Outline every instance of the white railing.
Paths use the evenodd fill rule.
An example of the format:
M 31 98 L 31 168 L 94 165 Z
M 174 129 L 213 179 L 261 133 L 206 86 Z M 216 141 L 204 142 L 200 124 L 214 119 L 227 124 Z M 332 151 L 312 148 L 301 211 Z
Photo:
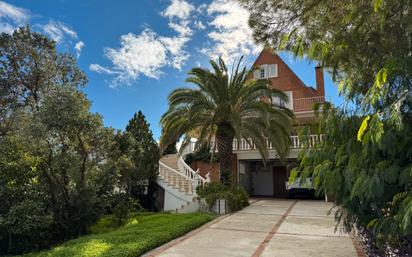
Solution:
M 196 189 L 199 185 L 203 186 L 206 182 L 207 184 L 207 180 L 201 176 L 200 177 L 199 170 L 199 169 L 195 171 L 185 162 L 183 156 L 180 156 L 178 159 L 178 167 L 179 169 L 183 174 L 191 179 L 193 183 L 193 187 Z
M 233 151 L 241 151 L 256 150 L 257 148 L 250 138 L 247 141 L 244 137 L 239 140 L 235 139 L 233 141 Z M 309 135 L 308 141 L 308 145 L 309 147 L 313 147 L 318 143 L 323 140 L 324 135 L 312 134 L 314 135 Z M 291 142 L 290 148 L 292 149 L 296 149 L 303 148 L 304 146 L 303 142 L 301 142 L 298 136 L 290 136 Z M 272 144 L 269 140 L 266 141 L 267 147 L 270 150 L 274 149 L 273 145 Z M 211 145 L 211 149 L 215 149 L 215 152 L 217 152 L 217 148 L 218 147 L 214 148 L 215 141 L 211 139 L 210 143 Z M 195 144 L 196 143 L 192 142 L 190 148 L 194 149 Z
M 159 161 L 159 175 L 175 187 L 183 191 L 190 193 L 195 193 L 195 190 L 194 179 L 187 176 L 183 173 L 174 169 Z

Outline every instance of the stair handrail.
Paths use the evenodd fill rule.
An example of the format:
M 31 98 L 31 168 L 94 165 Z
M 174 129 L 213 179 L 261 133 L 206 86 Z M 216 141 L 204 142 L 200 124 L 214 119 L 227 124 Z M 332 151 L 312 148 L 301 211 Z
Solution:
M 178 161 L 178 167 L 181 172 L 192 179 L 194 188 L 197 188 L 198 185 L 202 186 L 208 182 L 207 179 L 203 178 L 199 173 L 199 169 L 196 170 L 196 171 L 191 168 L 184 160 L 183 156 L 179 156 Z
M 159 166 L 161 166 L 165 168 L 169 171 L 173 172 L 180 176 L 185 178 L 193 182 L 194 179 L 191 178 L 187 176 L 183 173 L 176 170 L 170 167 L 159 160 Z

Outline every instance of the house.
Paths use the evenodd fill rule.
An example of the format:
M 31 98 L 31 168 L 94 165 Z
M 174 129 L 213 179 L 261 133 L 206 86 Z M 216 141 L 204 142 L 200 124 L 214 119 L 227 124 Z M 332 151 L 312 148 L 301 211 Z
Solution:
M 272 88 L 280 89 L 287 94 L 289 101 L 283 104 L 279 99 L 272 99 L 272 100 L 293 110 L 295 116 L 291 133 L 291 148 L 288 156 L 286 162 L 282 162 L 276 152 L 268 144 L 269 152 L 269 164 L 265 167 L 257 150 L 250 146 L 242 139 L 238 142 L 234 141 L 234 153 L 237 163 L 236 177 L 239 184 L 252 196 L 264 196 L 287 197 L 286 185 L 289 175 L 290 170 L 296 165 L 297 156 L 301 145 L 298 137 L 296 133 L 300 126 L 310 124 L 317 121 L 317 117 L 313 109 L 314 103 L 324 103 L 325 99 L 324 80 L 322 68 L 316 67 L 314 73 L 316 80 L 316 88 L 310 87 L 305 84 L 276 53 L 265 48 L 260 54 L 252 66 L 258 68 L 254 74 L 254 78 L 258 79 L 265 78 L 270 79 Z M 311 143 L 315 143 L 320 140 L 319 135 L 310 135 Z
M 313 109 L 315 103 L 325 103 L 324 79 L 322 67 L 316 67 L 313 74 L 316 78 L 316 88 L 307 86 L 276 53 L 268 49 L 263 49 L 252 66 L 256 69 L 253 75 L 253 79 L 269 79 L 271 82 L 271 87 L 282 90 L 288 97 L 288 102 L 284 102 L 280 99 L 272 99 L 273 102 L 284 106 L 293 111 L 295 116 L 291 133 L 291 148 L 287 159 L 282 162 L 274 149 L 268 143 L 269 153 L 269 165 L 264 165 L 261 157 L 257 149 L 247 143 L 245 139 L 234 140 L 233 147 L 233 174 L 239 185 L 243 187 L 250 196 L 271 196 L 280 198 L 287 197 L 286 183 L 288 179 L 290 170 L 296 166 L 297 156 L 301 146 L 297 133 L 300 127 L 315 123 L 318 118 Z M 192 165 L 195 170 L 199 168 L 200 174 L 203 176 L 211 170 L 210 177 L 214 180 L 219 177 L 218 170 L 218 166 L 214 165 L 206 168 L 204 163 L 196 163 Z M 312 145 L 320 140 L 320 135 L 311 135 L 310 140 Z
M 252 196 L 269 196 L 281 198 L 288 196 L 286 188 L 290 170 L 296 165 L 298 153 L 301 147 L 297 133 L 299 127 L 314 123 L 318 120 L 312 105 L 325 102 L 324 80 L 322 68 L 316 67 L 314 73 L 316 80 L 316 88 L 308 87 L 275 52 L 265 48 L 259 55 L 253 65 L 256 69 L 253 75 L 254 79 L 267 79 L 271 81 L 271 87 L 282 90 L 288 96 L 289 102 L 284 102 L 280 99 L 271 99 L 277 103 L 283 105 L 293 111 L 295 116 L 291 133 L 291 148 L 286 159 L 282 161 L 270 144 L 268 142 L 269 162 L 265 166 L 258 151 L 253 145 L 249 145 L 245 139 L 234 140 L 232 161 L 233 171 L 233 178 Z M 208 179 L 219 180 L 219 170 L 217 164 L 194 163 L 187 165 L 181 156 L 170 155 L 162 158 L 159 163 L 159 177 L 158 182 L 161 194 L 159 206 L 164 206 L 162 210 L 175 210 L 179 212 L 186 212 L 195 210 L 199 208 L 196 198 L 195 187 L 200 184 L 207 183 Z M 310 135 L 310 144 L 314 144 L 321 139 L 319 135 Z M 194 145 L 188 147 L 188 152 L 193 151 Z

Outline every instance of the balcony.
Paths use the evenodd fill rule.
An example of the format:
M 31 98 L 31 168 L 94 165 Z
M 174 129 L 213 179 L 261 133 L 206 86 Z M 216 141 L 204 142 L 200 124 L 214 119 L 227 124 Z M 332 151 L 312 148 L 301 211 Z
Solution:
M 256 146 L 253 143 L 251 139 L 247 140 L 243 138 L 239 140 L 235 139 L 233 141 L 233 150 L 234 152 L 245 151 L 252 151 L 257 150 Z M 309 137 L 308 141 L 309 147 L 313 147 L 318 143 L 323 140 L 324 135 L 312 134 L 313 135 L 309 135 Z M 298 136 L 290 136 L 291 142 L 290 149 L 300 149 L 304 147 L 304 146 L 303 142 L 301 142 Z M 191 142 L 189 146 L 188 147 L 188 153 L 194 152 L 196 142 Z M 272 144 L 268 141 L 266 142 L 268 150 L 275 150 Z M 211 149 L 214 149 L 215 143 L 214 139 L 210 141 L 211 147 Z M 251 145 L 247 142 L 251 142 Z M 217 152 L 217 149 L 215 149 L 215 152 Z
M 316 103 L 323 103 L 327 100 L 325 100 L 325 96 L 315 96 L 317 97 L 301 98 L 293 99 L 293 111 L 296 112 L 301 112 L 312 111 L 313 105 Z
M 247 140 L 242 138 L 241 140 L 234 139 L 233 144 L 233 151 L 244 151 L 257 150 L 256 146 L 255 146 L 252 141 L 252 145 L 249 144 Z M 290 148 L 293 149 L 298 149 L 303 148 L 303 144 L 300 140 L 298 136 L 290 136 L 291 142 Z M 314 146 L 323 139 L 323 135 L 311 135 L 310 134 L 308 144 L 309 142 L 309 147 L 313 147 Z M 266 142 L 268 150 L 274 150 L 274 148 L 271 143 L 268 141 Z M 212 141 L 212 146 L 213 148 L 214 141 Z M 251 142 L 251 139 L 249 139 L 249 142 Z

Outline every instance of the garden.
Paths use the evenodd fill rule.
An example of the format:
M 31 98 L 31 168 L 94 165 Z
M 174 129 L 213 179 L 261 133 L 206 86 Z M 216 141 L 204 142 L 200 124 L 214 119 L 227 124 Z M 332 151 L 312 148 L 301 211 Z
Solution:
M 103 216 L 95 225 L 91 226 L 91 232 L 89 235 L 68 241 L 49 250 L 23 255 L 25 257 L 59 257 L 72 256 L 87 257 L 96 256 L 119 257 L 132 257 L 139 256 L 146 252 L 185 234 L 190 231 L 213 219 L 215 216 L 211 214 L 203 213 L 177 214 L 163 213 L 140 213 L 136 214 L 132 214 L 118 226 L 116 221 L 110 216 Z
M 169 96 L 169 108 L 160 120 L 163 131 L 159 144 L 155 139 L 143 113 L 139 111 L 131 118 L 124 130 L 118 130 L 104 125 L 102 116 L 92 111 L 91 102 L 83 90 L 88 84 L 86 75 L 77 65 L 75 56 L 59 52 L 54 41 L 24 25 L 9 34 L 1 33 L 0 41 L 0 255 L 49 256 L 137 256 L 182 235 L 214 218 L 210 213 L 175 214 L 162 212 L 155 199 L 159 189 L 156 185 L 159 158 L 165 153 L 172 152 L 177 141 L 183 138 L 184 147 L 193 135 L 201 143 L 208 143 L 215 135 L 216 147 L 188 157 L 188 161 L 203 160 L 219 160 L 221 181 L 198 188 L 198 195 L 204 198 L 210 211 L 217 199 L 227 198 L 230 210 L 235 211 L 248 205 L 247 193 L 237 187 L 231 174 L 233 149 L 232 144 L 234 138 L 252 138 L 263 160 L 268 160 L 267 139 L 282 159 L 287 156 L 290 142 L 289 134 L 294 114 L 287 108 L 257 99 L 288 98 L 282 91 L 269 88 L 266 80 L 250 80 L 254 70 L 242 68 L 242 59 L 228 67 L 222 58 L 210 61 L 211 70 L 196 67 L 189 71 L 187 81 L 196 84 L 198 88 L 177 88 Z M 308 146 L 308 134 L 324 135 L 324 140 L 314 147 L 304 147 L 299 155 L 297 166 L 291 173 L 290 180 L 311 178 L 317 191 L 333 198 L 337 209 L 335 219 L 347 232 L 355 231 L 362 240 L 368 256 L 410 256 L 412 251 L 412 22 L 411 0 L 319 1 L 315 0 L 238 0 L 250 12 L 249 23 L 256 42 L 277 51 L 288 51 L 298 58 L 304 58 L 316 63 L 329 73 L 344 100 L 340 107 L 329 104 L 314 105 L 314 111 L 318 116 L 318 124 L 301 129 L 300 138 L 304 146 Z M 208 153 L 217 150 L 217 157 Z

